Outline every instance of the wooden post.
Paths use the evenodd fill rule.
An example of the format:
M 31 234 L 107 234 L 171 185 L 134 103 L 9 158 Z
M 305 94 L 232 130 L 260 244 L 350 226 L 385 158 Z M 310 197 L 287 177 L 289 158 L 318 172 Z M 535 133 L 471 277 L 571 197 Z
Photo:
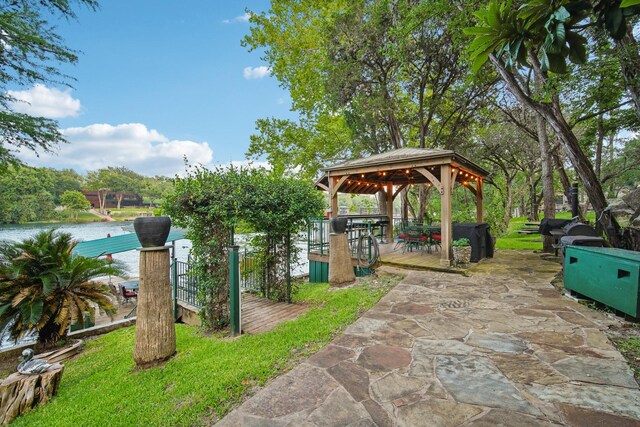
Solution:
M 483 221 L 483 201 L 482 186 L 482 182 L 479 178 L 477 182 L 476 180 L 476 201 L 477 219 L 477 223 L 482 223 Z
M 338 194 L 337 190 L 334 195 L 334 189 L 338 179 L 337 177 L 333 177 L 329 176 L 329 192 L 331 211 L 331 217 L 337 218 L 339 212 L 338 203 Z
M 389 182 L 386 187 L 387 187 L 386 191 L 387 197 L 387 215 L 389 219 L 389 224 L 387 230 L 387 234 L 386 238 L 388 243 L 393 243 L 394 228 L 393 219 L 393 185 Z
M 142 369 L 160 364 L 174 355 L 176 351 L 176 338 L 171 296 L 172 292 L 170 277 L 170 263 L 169 246 L 159 247 L 140 248 L 140 281 L 137 302 L 137 313 L 134 357 L 137 367 Z
M 450 164 L 445 164 L 440 167 L 441 172 L 440 181 L 442 185 L 441 200 L 441 255 L 440 264 L 447 267 L 451 265 L 451 253 L 452 231 L 452 209 L 451 205 L 452 191 L 452 169 Z
M 355 282 L 355 275 L 351 260 L 348 238 L 346 233 L 330 233 L 330 240 L 329 265 L 328 279 L 330 286 L 340 286 L 346 284 Z

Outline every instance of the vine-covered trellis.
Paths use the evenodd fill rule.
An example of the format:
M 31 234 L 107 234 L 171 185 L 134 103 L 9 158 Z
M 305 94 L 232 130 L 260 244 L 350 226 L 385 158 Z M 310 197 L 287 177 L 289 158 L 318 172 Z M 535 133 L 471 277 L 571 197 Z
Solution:
M 288 286 L 289 260 L 295 262 L 298 258 L 298 248 L 292 243 L 298 233 L 305 229 L 307 219 L 317 215 L 325 205 L 322 195 L 314 189 L 313 183 L 295 178 L 277 176 L 264 169 L 218 168 L 212 170 L 196 166 L 187 177 L 176 179 L 174 192 L 166 198 L 164 209 L 173 219 L 175 223 L 188 229 L 187 237 L 193 242 L 193 269 L 199 280 L 199 298 L 202 304 L 201 315 L 205 325 L 212 327 L 221 327 L 229 322 L 229 277 L 227 249 L 232 243 L 234 227 L 240 219 L 257 233 L 250 243 L 256 255 L 258 265 L 262 272 L 264 280 L 263 292 L 267 297 L 280 300 L 290 299 L 291 290 Z

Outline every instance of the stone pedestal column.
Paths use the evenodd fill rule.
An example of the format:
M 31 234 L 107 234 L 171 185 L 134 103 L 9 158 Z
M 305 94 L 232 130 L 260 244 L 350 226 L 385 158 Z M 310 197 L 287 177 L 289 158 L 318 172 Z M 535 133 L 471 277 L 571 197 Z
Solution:
M 170 261 L 169 246 L 140 248 L 140 281 L 137 300 L 137 315 L 135 337 L 134 359 L 138 368 L 145 368 L 159 364 L 173 356 L 176 351 L 176 342 L 170 274 Z
M 332 286 L 337 286 L 354 282 L 355 280 L 355 275 L 351 261 L 351 257 L 347 235 L 343 233 L 338 234 L 330 233 L 330 249 L 329 272 L 329 284 Z

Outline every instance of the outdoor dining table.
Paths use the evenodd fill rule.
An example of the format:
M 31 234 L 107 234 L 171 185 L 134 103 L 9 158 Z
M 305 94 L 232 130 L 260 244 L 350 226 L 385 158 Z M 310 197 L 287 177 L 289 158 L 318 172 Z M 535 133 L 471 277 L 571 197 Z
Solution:
M 123 282 L 120 283 L 121 286 L 128 290 L 136 290 L 136 292 L 139 288 L 139 279 L 132 279 L 134 280 L 130 280 Z
M 406 235 L 404 239 L 404 243 L 403 252 L 410 251 L 414 248 L 422 247 L 426 246 L 427 253 L 431 253 L 432 239 L 432 234 L 440 234 L 440 226 L 424 225 L 417 224 L 413 225 L 407 226 L 406 231 Z

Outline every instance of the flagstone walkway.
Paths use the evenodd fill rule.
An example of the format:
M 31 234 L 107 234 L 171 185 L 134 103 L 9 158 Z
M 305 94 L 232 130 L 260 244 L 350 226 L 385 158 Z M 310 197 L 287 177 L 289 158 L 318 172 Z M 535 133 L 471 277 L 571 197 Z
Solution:
M 218 426 L 521 426 L 569 425 L 574 426 L 640 426 L 640 390 L 623 358 L 609 341 L 603 331 L 621 321 L 590 309 L 560 295 L 549 283 L 560 266 L 533 253 L 500 251 L 494 259 L 474 267 L 472 277 L 433 272 L 405 271 L 406 277 L 378 303 L 321 351 L 286 374 L 275 379 L 221 421 Z

